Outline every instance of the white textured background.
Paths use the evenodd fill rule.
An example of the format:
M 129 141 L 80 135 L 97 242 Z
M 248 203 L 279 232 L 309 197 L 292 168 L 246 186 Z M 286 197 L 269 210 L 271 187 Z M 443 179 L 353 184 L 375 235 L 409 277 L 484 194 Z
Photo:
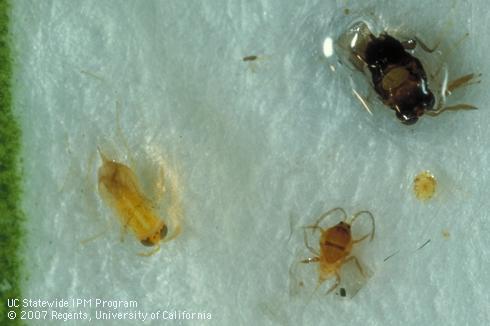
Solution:
M 13 5 L 14 52 L 16 57 L 15 105 L 24 130 L 25 211 L 28 219 L 25 252 L 25 297 L 41 299 L 91 297 L 138 301 L 142 311 L 181 310 L 212 313 L 211 325 L 350 325 L 482 325 L 490 323 L 488 210 L 490 121 L 488 87 L 489 26 L 486 1 L 368 1 L 361 7 L 350 1 L 284 1 L 280 0 L 220 1 L 40 1 L 14 0 Z M 377 106 L 372 118 L 351 95 L 347 73 L 332 74 L 321 50 L 323 39 L 339 32 L 339 26 L 371 12 L 388 28 L 413 30 L 431 45 L 440 37 L 447 48 L 468 31 L 470 35 L 447 59 L 450 76 L 481 71 L 483 83 L 460 92 L 453 99 L 478 105 L 480 111 L 452 113 L 424 119 L 411 128 L 397 123 L 393 112 Z M 101 164 L 95 148 L 101 145 L 123 162 L 136 161 L 135 169 L 147 184 L 151 183 L 158 157 L 164 157 L 181 175 L 185 219 L 184 234 L 149 259 L 135 255 L 141 249 L 130 235 L 121 244 L 119 223 L 96 192 L 96 168 Z M 376 216 L 377 234 L 373 242 L 360 247 L 359 256 L 374 273 L 365 286 L 352 300 L 339 300 L 338 296 L 291 295 L 289 268 L 296 261 L 307 256 L 299 227 L 313 222 L 320 213 L 335 206 L 345 207 L 349 213 L 368 208 Z M 415 200 L 411 190 L 412 177 L 428 168 L 439 180 L 438 196 L 427 204 Z M 240 61 L 243 56 L 256 54 L 263 57 L 253 64 Z M 120 125 L 128 147 L 118 133 L 116 101 L 120 103 Z M 81 242 L 108 227 L 101 237 L 82 246 Z M 203 321 L 180 321 L 176 325 L 202 325 Z M 399 250 L 398 254 L 384 263 L 382 259 Z M 430 238 L 431 242 L 420 251 L 415 250 Z M 316 281 L 315 270 L 310 270 L 310 281 Z M 449 231 L 449 239 L 442 237 L 443 229 Z

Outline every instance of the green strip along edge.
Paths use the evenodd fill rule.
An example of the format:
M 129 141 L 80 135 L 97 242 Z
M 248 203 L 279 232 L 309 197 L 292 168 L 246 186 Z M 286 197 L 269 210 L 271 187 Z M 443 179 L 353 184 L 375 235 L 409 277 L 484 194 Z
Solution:
M 20 247 L 22 239 L 22 228 L 23 217 L 20 206 L 21 185 L 20 172 L 20 129 L 13 113 L 11 91 L 12 72 L 10 24 L 9 19 L 11 5 L 8 0 L 0 0 L 0 302 L 0 325 L 20 325 L 20 308 L 8 308 L 7 299 L 20 299 L 21 260 L 20 255 Z M 8 314 L 12 311 L 16 314 L 16 319 L 11 319 Z

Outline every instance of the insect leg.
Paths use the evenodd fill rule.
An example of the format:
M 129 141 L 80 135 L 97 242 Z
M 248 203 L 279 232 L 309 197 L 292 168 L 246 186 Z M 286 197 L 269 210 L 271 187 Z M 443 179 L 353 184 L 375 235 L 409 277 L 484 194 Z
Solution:
M 417 46 L 417 44 L 425 51 L 429 53 L 431 53 L 435 51 L 439 46 L 440 45 L 440 41 L 436 43 L 436 45 L 431 48 L 424 42 L 419 38 L 417 37 L 413 37 L 413 38 L 401 43 L 405 49 L 412 50 Z
M 448 111 L 468 110 L 477 110 L 478 108 L 472 105 L 468 104 L 458 104 L 450 106 L 441 108 L 440 108 L 434 111 L 428 111 L 424 113 L 430 116 L 437 116 L 443 112 Z
M 328 216 L 332 214 L 333 212 L 338 211 L 342 212 L 343 216 L 343 220 L 344 222 L 347 218 L 347 215 L 344 209 L 339 207 L 336 207 L 326 212 L 321 215 L 313 226 L 316 227 Z
M 356 266 L 362 275 L 366 278 L 367 278 L 367 274 L 364 271 L 358 260 L 355 256 L 352 256 L 348 258 L 343 262 L 345 263 L 350 262 L 352 259 L 355 262 Z
M 362 241 L 368 237 L 370 236 L 370 241 L 372 241 L 374 237 L 375 233 L 375 222 L 374 217 L 371 212 L 364 210 L 366 211 L 361 211 L 356 213 L 352 218 L 350 224 L 352 225 L 359 216 L 363 214 L 367 214 L 370 218 L 372 222 L 372 231 L 364 236 L 357 240 L 354 240 L 353 243 L 357 243 Z
M 352 89 L 353 92 L 355 96 L 370 115 L 374 115 L 373 114 L 368 104 L 368 101 L 363 97 L 354 89 Z
M 79 242 L 83 245 L 85 245 L 90 242 L 97 239 L 103 235 L 106 231 L 107 233 L 108 227 L 105 227 L 102 231 L 89 238 L 82 240 Z
M 153 249 L 150 251 L 145 253 L 145 252 L 138 253 L 139 257 L 140 256 L 148 257 L 153 255 L 157 253 L 160 249 L 160 244 L 158 244 L 155 249 Z
M 416 48 L 417 43 L 415 39 L 409 39 L 405 41 L 403 41 L 401 42 L 404 49 L 408 50 L 412 50 Z
M 304 241 L 305 245 L 310 251 L 312 253 L 317 256 L 319 256 L 319 253 L 318 253 L 310 246 L 308 242 L 308 238 L 306 230 L 306 227 L 304 230 Z
M 314 257 L 312 258 L 308 258 L 304 260 L 301 261 L 301 263 L 306 263 L 304 264 L 311 263 L 315 263 L 319 261 L 320 260 L 319 257 Z
M 337 271 L 335 272 L 336 280 L 335 282 L 331 287 L 326 293 L 327 294 L 331 293 L 333 291 L 337 288 L 340 283 L 341 277 L 340 279 L 340 275 Z
M 450 95 L 453 91 L 461 87 L 470 86 L 468 85 L 476 84 L 482 82 L 479 80 L 475 80 L 480 77 L 481 77 L 481 74 L 476 75 L 472 73 L 471 73 L 458 78 L 454 80 L 449 82 L 447 86 L 446 93 L 446 95 Z

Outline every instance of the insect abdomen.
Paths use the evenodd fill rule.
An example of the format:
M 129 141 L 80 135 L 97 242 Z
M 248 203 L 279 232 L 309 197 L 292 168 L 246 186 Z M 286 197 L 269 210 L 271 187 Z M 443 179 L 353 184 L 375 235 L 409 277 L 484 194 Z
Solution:
M 107 202 L 115 211 L 121 219 L 122 223 L 125 228 L 130 228 L 141 241 L 152 236 L 161 229 L 163 222 L 156 215 L 147 199 L 141 193 L 135 177 L 132 171 L 126 166 L 117 162 L 105 161 L 99 171 L 99 188 L 102 195 Z

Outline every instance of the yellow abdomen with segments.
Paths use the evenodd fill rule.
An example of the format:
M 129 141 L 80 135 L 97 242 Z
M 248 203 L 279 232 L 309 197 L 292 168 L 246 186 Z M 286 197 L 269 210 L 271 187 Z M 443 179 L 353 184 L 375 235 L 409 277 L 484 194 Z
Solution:
M 144 245 L 151 246 L 158 244 L 167 234 L 167 227 L 163 220 L 156 215 L 150 201 L 145 198 L 141 191 L 135 175 L 131 169 L 125 165 L 108 159 L 101 153 L 103 164 L 98 171 L 98 179 L 99 191 L 109 206 L 111 206 L 120 218 L 124 228 L 131 230 Z

